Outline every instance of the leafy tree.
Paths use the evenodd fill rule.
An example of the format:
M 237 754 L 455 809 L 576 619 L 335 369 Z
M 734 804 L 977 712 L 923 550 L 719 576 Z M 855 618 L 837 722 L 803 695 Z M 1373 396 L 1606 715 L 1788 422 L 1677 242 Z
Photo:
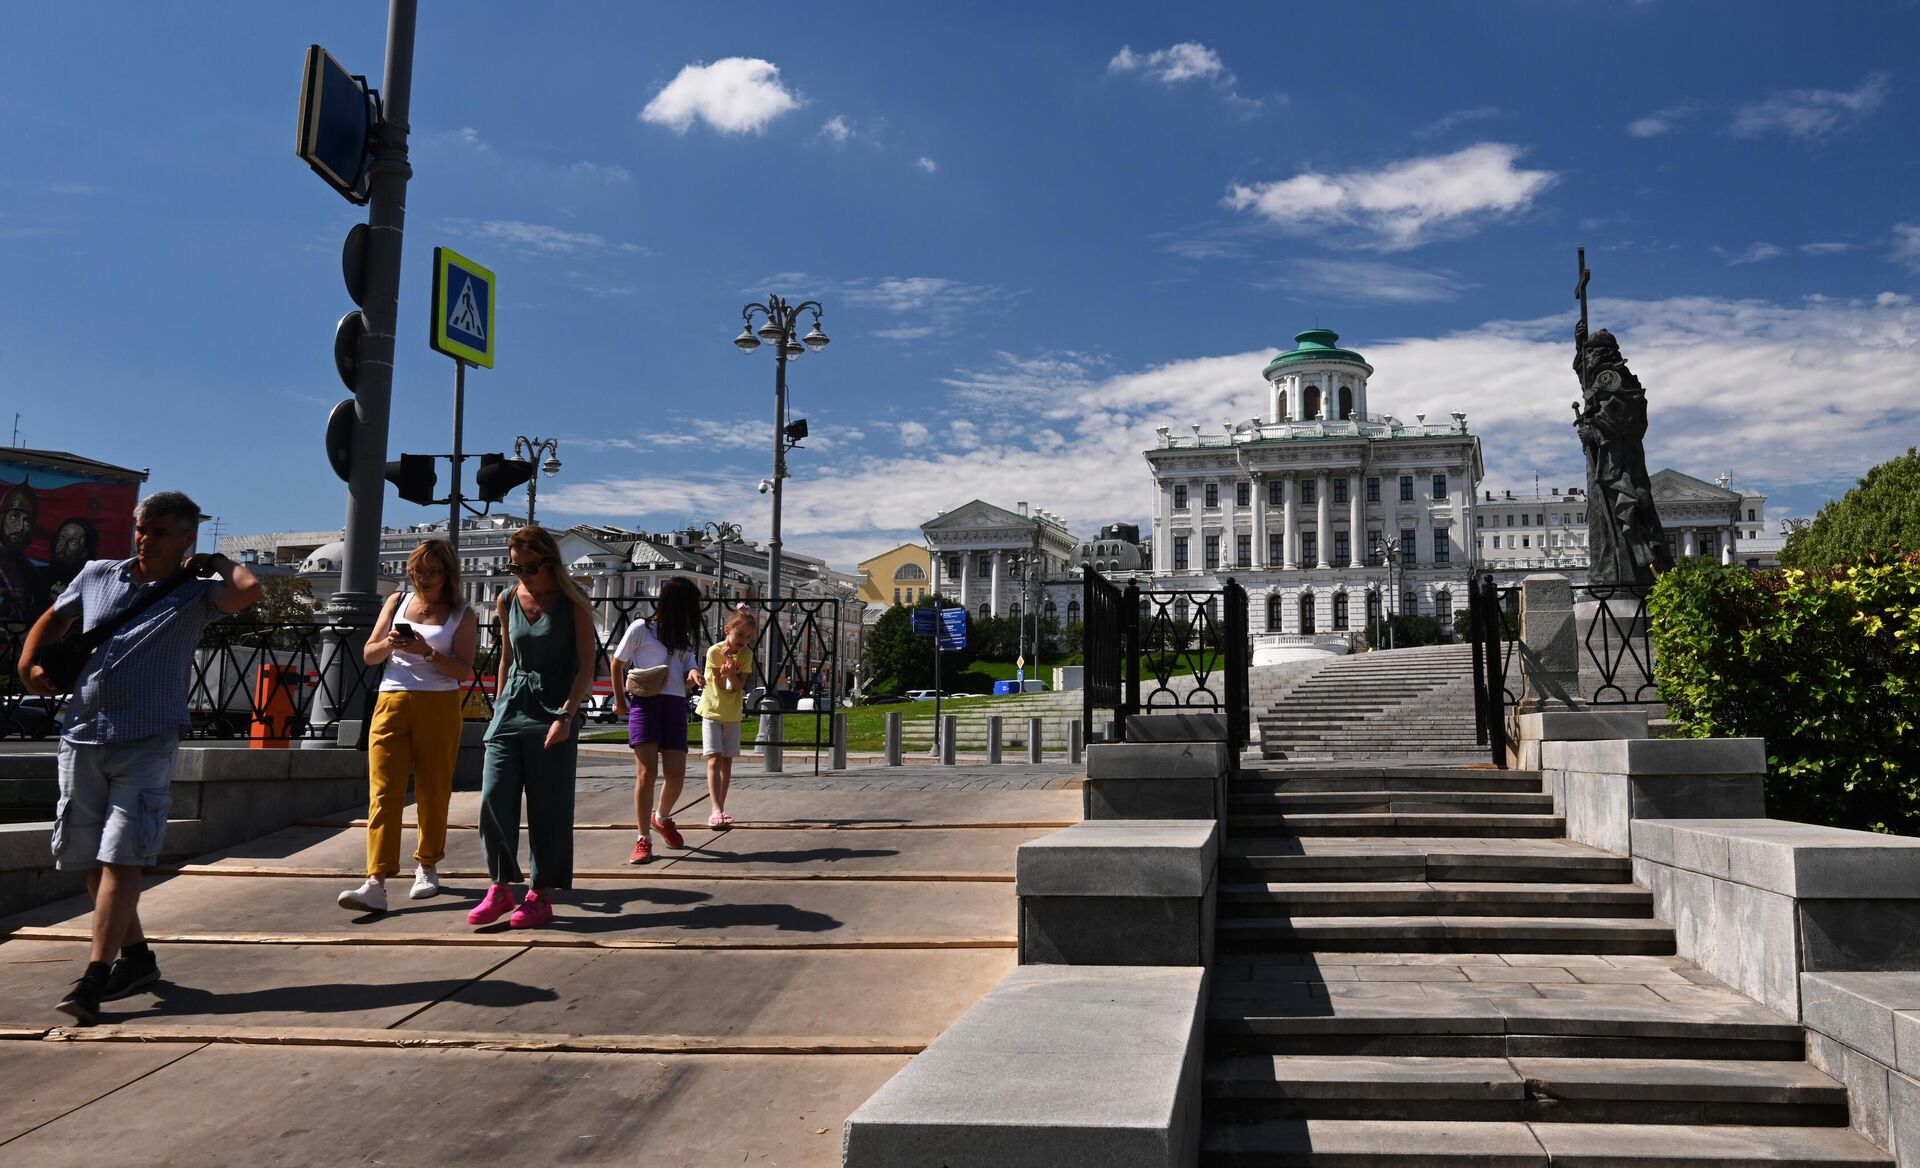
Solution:
M 1783 567 L 1818 569 L 1849 562 L 1898 554 L 1902 550 L 1920 549 L 1920 452 L 1911 447 L 1905 454 L 1873 468 L 1846 495 L 1825 505 L 1810 525 L 1793 531 L 1780 554 Z
M 911 611 L 908 607 L 896 605 L 887 610 L 867 633 L 864 660 L 866 676 L 872 679 L 871 693 L 896 694 L 912 689 L 933 687 L 934 668 L 932 639 L 912 632 Z M 942 680 L 947 683 L 969 667 L 976 658 L 977 629 L 969 633 L 969 649 L 942 653 L 941 663 Z M 943 597 L 928 597 L 913 605 L 914 610 L 956 606 L 955 602 Z
M 1403 614 L 1395 614 L 1391 619 L 1392 632 L 1391 643 L 1394 648 L 1405 648 L 1443 643 L 1443 624 L 1437 617 Z M 1370 648 L 1385 649 L 1389 643 L 1387 622 L 1379 621 L 1368 625 L 1366 629 L 1367 642 Z

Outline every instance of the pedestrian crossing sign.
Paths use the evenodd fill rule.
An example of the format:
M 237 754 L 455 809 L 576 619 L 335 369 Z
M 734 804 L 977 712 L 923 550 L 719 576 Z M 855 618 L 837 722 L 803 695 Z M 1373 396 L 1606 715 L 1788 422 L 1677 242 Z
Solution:
M 435 350 L 469 364 L 490 368 L 494 367 L 494 335 L 496 287 L 494 273 L 447 248 L 435 247 L 430 346 Z

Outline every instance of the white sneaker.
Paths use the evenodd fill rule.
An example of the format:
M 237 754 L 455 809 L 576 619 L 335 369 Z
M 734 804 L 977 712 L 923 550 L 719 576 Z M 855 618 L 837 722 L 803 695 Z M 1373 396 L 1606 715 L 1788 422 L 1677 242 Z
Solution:
M 341 893 L 338 898 L 339 905 L 347 909 L 370 913 L 383 913 L 388 911 L 388 900 L 384 882 L 369 877 L 361 886 Z
M 413 883 L 409 893 L 410 899 L 424 899 L 438 895 L 441 890 L 440 880 L 436 868 L 430 865 L 417 865 Z

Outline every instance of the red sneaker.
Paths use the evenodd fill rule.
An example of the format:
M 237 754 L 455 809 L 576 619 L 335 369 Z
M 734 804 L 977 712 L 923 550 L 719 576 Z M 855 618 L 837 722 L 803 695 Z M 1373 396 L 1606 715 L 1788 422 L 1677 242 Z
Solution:
M 509 927 L 515 929 L 528 929 L 542 926 L 551 922 L 553 918 L 551 902 L 539 892 L 530 890 L 509 919 Z
M 489 925 L 516 908 L 514 897 L 510 889 L 505 885 L 491 885 L 482 902 L 469 912 L 467 918 L 469 925 L 480 926 Z
M 669 847 L 682 850 L 685 846 L 683 837 L 672 819 L 664 819 L 656 813 L 651 816 L 652 827 L 660 833 L 664 844 Z
M 636 842 L 631 856 L 627 862 L 631 865 L 636 865 L 648 863 L 652 857 L 651 843 L 649 837 L 640 837 Z

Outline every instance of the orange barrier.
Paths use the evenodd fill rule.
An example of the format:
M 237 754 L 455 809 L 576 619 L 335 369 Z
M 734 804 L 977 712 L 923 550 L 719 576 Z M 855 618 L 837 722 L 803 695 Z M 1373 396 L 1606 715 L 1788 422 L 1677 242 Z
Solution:
M 296 693 L 306 680 L 304 672 L 288 667 L 269 663 L 259 666 L 254 701 L 256 713 L 250 728 L 250 749 L 288 749 L 297 712 Z

